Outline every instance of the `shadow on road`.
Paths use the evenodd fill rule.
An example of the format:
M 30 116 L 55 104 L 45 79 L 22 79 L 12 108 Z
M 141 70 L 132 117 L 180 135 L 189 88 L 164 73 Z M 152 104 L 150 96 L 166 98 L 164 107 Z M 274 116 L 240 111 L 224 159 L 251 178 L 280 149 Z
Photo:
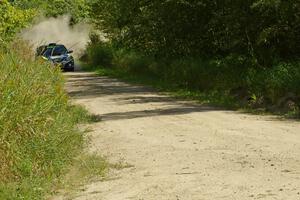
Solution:
M 90 99 L 99 98 L 107 96 L 110 96 L 111 100 L 119 105 L 146 104 L 150 103 L 153 104 L 160 104 L 159 109 L 130 111 L 124 112 L 115 112 L 98 115 L 96 116 L 102 119 L 100 121 L 120 120 L 140 118 L 157 116 L 180 115 L 197 112 L 207 112 L 221 110 L 207 106 L 195 105 L 192 103 L 186 102 L 182 103 L 171 97 L 156 94 L 153 89 L 142 86 L 130 85 L 120 81 L 106 77 L 100 77 L 90 73 L 78 72 L 80 73 L 74 73 L 66 74 L 68 80 L 67 85 L 67 90 L 70 96 L 74 99 Z
M 179 115 L 182 115 L 197 112 L 205 112 L 214 111 L 215 109 L 207 107 L 203 107 L 199 108 L 195 107 L 179 107 L 177 108 L 161 109 L 147 110 L 137 111 L 121 112 L 109 113 L 101 115 L 101 121 L 121 120 L 126 120 L 130 119 L 141 118 L 159 116 Z
M 72 86 L 72 90 L 68 90 L 68 94 L 74 99 L 89 98 L 95 98 L 107 95 L 126 94 L 146 94 L 154 91 L 152 89 L 139 86 L 135 86 L 124 83 L 117 80 L 105 77 L 101 77 L 94 75 L 90 73 L 84 73 L 79 73 L 66 74 L 68 81 L 66 86 Z

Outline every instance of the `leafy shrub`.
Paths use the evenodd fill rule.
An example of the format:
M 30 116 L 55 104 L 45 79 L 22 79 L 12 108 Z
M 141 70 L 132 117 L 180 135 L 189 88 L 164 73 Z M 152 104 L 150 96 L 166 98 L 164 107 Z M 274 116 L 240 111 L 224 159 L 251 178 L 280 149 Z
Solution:
M 249 70 L 249 72 L 247 76 L 249 89 L 257 95 L 267 97 L 271 102 L 275 104 L 277 100 L 285 96 L 292 92 L 295 97 L 300 95 L 299 91 L 300 87 L 300 63 L 281 63 L 276 65 L 271 68 L 262 69 L 258 70 L 253 69 Z
M 107 44 L 102 43 L 99 43 L 95 44 L 90 44 L 87 49 L 87 59 L 90 65 L 99 66 L 107 67 L 111 66 L 113 58 L 112 48 Z
M 74 24 L 87 19 L 88 17 L 89 12 L 89 8 L 87 0 L 14 0 L 12 3 L 13 6 L 16 7 L 23 9 L 36 9 L 39 13 L 48 17 L 56 17 L 67 14 L 70 14 L 71 18 L 71 23 Z
M 2 0 L 0 3 L 0 46 L 4 44 L 4 42 L 5 42 L 12 39 L 13 37 L 20 29 L 25 27 L 33 18 L 35 14 L 35 10 L 24 10 L 17 8 L 13 6 L 6 0 Z
M 123 70 L 128 71 L 135 73 L 142 73 L 149 72 L 149 68 L 151 64 L 153 61 L 151 58 L 144 56 L 136 52 L 127 50 L 126 49 L 122 49 L 114 52 L 113 65 L 123 69 Z
M 127 50 L 125 49 L 114 50 L 109 43 L 104 43 L 99 41 L 95 42 L 97 43 L 91 44 L 87 47 L 86 56 L 86 61 L 89 65 L 96 66 L 108 67 L 117 66 L 123 70 L 125 71 L 129 71 L 134 73 L 138 73 L 149 72 L 149 68 L 150 66 L 154 61 L 150 58 L 136 52 Z
M 169 81 L 176 82 L 178 86 L 184 87 L 187 88 L 203 90 L 207 90 L 211 88 L 214 82 L 212 78 L 216 75 L 212 72 L 215 68 L 210 67 L 208 62 L 205 61 L 201 59 L 176 59 L 165 66 L 164 73 L 164 78 Z

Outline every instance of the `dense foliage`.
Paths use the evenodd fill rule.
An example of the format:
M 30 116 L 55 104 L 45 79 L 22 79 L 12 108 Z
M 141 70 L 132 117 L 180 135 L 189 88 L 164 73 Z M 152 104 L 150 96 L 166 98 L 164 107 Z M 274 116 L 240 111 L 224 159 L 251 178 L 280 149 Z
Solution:
M 240 0 L 230 1 L 208 0 L 134 0 L 130 1 L 114 0 L 94 0 L 94 4 L 91 6 L 93 15 L 95 22 L 115 39 L 119 42 L 128 47 L 160 55 L 177 56 L 210 56 L 236 54 L 251 57 L 261 65 L 266 66 L 279 59 L 281 60 L 294 59 L 299 57 L 300 45 L 300 2 L 292 0 Z
M 89 7 L 87 3 L 87 0 L 13 0 L 12 2 L 14 6 L 24 9 L 33 8 L 38 8 L 41 14 L 46 16 L 47 17 L 57 17 L 63 15 L 71 15 L 73 24 L 74 23 L 76 23 L 82 20 L 88 19 Z
M 40 16 L 53 17 L 57 17 L 63 15 L 71 15 L 72 23 L 76 23 L 88 18 L 89 11 L 89 7 L 86 0 L 9 0 L 2 0 L 0 3 L 0 45 L 2 46 L 9 41 L 11 41 L 18 32 L 23 28 L 29 25 L 35 17 Z
M 134 0 L 130 1 L 114 0 L 92 0 L 91 5 L 91 15 L 94 22 L 100 30 L 104 31 L 111 40 L 111 53 L 107 49 L 107 44 L 100 43 L 96 46 L 97 40 L 91 44 L 88 51 L 92 60 L 98 57 L 108 58 L 109 54 L 114 54 L 111 65 L 130 74 L 135 73 L 153 76 L 183 88 L 211 93 L 217 91 L 220 95 L 235 97 L 240 101 L 256 106 L 277 108 L 284 107 L 288 104 L 291 110 L 298 110 L 300 103 L 299 77 L 300 71 L 299 63 L 300 41 L 300 2 L 292 0 L 237 0 L 233 1 L 213 0 Z M 99 65 L 99 60 L 95 63 Z
M 35 15 L 35 11 L 31 9 L 27 9 L 25 10 L 17 8 L 11 5 L 7 0 L 2 0 L 4 1 L 0 1 L 0 46 L 1 46 L 7 41 L 13 38 L 18 31 L 26 26 L 32 20 Z

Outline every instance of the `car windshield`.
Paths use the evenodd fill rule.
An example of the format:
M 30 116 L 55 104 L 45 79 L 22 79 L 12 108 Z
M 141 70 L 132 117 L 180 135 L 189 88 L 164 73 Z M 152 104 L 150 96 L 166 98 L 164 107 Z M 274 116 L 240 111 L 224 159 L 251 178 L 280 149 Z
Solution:
M 52 56 L 59 56 L 67 53 L 67 50 L 65 46 L 61 45 L 57 46 L 56 46 L 53 52 Z
M 53 47 L 51 48 L 47 48 L 45 52 L 43 54 L 44 57 L 48 58 L 52 55 Z

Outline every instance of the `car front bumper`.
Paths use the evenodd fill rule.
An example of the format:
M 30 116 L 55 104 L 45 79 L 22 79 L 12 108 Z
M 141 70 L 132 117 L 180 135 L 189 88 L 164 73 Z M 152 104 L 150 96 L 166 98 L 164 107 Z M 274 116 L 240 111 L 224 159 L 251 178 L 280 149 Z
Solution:
M 70 70 L 74 70 L 74 61 L 72 60 L 68 62 L 58 62 L 54 63 L 55 66 L 59 66 L 61 69 L 65 71 Z
M 72 61 L 65 63 L 61 63 L 61 65 L 62 69 L 66 70 L 70 70 L 74 69 L 74 61 Z

